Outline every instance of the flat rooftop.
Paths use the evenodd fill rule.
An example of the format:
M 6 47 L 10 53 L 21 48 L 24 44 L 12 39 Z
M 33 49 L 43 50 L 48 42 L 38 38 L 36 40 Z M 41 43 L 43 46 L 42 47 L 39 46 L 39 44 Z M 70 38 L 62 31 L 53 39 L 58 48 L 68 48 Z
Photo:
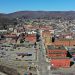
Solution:
M 61 50 L 65 50 L 65 47 L 61 45 L 62 46 L 57 46 L 51 45 L 47 45 L 47 49 L 54 50 L 59 50 L 57 49 Z

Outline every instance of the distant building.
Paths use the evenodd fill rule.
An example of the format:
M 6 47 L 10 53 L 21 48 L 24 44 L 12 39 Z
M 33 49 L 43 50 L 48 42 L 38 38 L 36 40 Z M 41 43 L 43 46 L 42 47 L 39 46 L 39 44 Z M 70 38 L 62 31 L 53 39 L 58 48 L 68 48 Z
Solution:
M 7 30 L 0 30 L 0 34 L 5 33 L 7 33 Z
M 13 31 L 15 29 L 13 28 L 9 28 L 9 31 Z

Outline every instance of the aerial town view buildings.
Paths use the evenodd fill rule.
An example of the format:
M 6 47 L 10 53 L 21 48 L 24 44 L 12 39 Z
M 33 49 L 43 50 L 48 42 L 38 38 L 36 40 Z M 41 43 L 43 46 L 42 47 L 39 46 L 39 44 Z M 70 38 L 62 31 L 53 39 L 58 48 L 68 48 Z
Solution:
M 64 30 L 60 32 L 54 28 L 53 29 L 52 22 L 51 20 L 49 24 L 49 25 L 40 25 L 35 26 L 31 24 L 25 25 L 26 24 L 18 25 L 16 26 L 18 27 L 12 28 L 11 27 L 6 30 L 0 30 L 0 69 L 1 73 L 6 73 L 3 75 L 61 75 L 59 74 L 66 75 L 74 75 L 75 61 L 75 40 L 74 36 L 75 34 L 73 32 L 67 33 L 67 29 L 64 34 L 64 32 L 62 32 L 66 29 L 62 29 Z M 42 24 L 42 21 L 41 22 Z M 56 25 L 57 27 L 57 24 Z M 60 26 L 59 27 L 60 29 Z
M 0 75 L 75 75 L 75 0 L 0 0 Z

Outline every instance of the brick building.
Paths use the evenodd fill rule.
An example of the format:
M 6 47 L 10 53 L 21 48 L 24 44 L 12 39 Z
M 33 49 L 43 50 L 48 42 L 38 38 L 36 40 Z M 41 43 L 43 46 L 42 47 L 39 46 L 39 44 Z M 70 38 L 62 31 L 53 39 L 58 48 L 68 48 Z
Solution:
M 59 40 L 54 40 L 56 41 L 51 44 L 55 45 L 59 45 L 70 46 L 75 46 L 75 40 L 71 39 L 57 39 Z
M 62 57 L 64 58 L 61 57 L 59 58 L 52 58 L 50 62 L 52 67 L 57 68 L 66 68 L 70 67 L 70 59 L 66 57 Z
M 36 41 L 36 35 L 34 34 L 27 34 L 29 35 L 25 36 L 25 40 L 30 42 L 35 43 Z
M 49 30 L 45 30 L 42 32 L 42 36 L 44 40 L 45 47 L 47 47 L 47 45 L 51 45 L 51 36 L 52 36 Z
M 65 50 L 64 46 L 58 46 L 48 45 L 47 48 L 47 54 L 48 58 L 57 57 L 66 57 L 67 53 L 66 48 Z
M 50 37 L 51 34 L 49 30 L 45 30 L 42 32 L 42 36 L 45 37 Z

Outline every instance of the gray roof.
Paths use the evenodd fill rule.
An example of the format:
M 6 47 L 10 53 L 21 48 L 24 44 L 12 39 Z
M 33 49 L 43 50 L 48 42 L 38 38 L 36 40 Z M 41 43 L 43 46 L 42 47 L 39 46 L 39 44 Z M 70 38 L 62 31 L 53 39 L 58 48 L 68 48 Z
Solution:
M 57 51 L 57 49 L 62 50 L 66 50 L 64 46 L 57 46 L 51 45 L 47 45 L 47 49 L 54 50 L 56 49 Z

